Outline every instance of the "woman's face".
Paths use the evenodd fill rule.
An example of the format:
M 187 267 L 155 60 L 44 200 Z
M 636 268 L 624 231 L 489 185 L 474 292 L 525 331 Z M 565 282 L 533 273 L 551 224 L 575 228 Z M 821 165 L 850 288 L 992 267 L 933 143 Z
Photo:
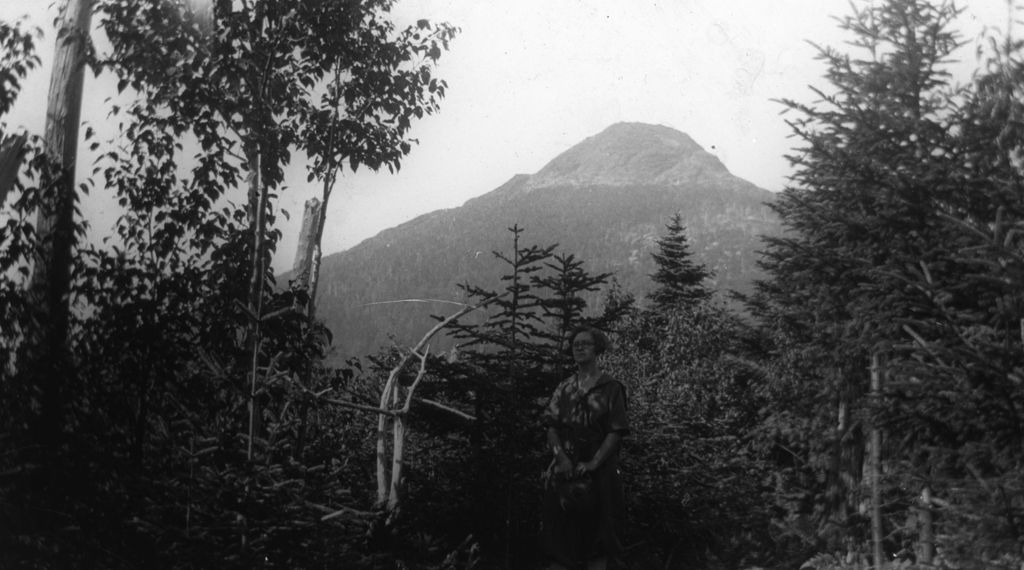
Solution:
M 594 360 L 597 356 L 595 342 L 593 336 L 590 332 L 584 331 L 577 334 L 572 341 L 572 351 L 574 359 L 578 365 L 584 363 Z

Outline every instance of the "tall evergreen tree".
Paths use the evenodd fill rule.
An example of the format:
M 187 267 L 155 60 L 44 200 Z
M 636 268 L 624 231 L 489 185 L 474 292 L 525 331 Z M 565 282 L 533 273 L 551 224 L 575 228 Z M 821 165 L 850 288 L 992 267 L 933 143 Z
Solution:
M 1022 92 L 1024 88 L 1024 62 L 1021 58 L 1022 43 L 1008 37 L 990 44 L 995 50 L 973 82 L 951 129 L 956 133 L 948 150 L 953 166 L 942 181 L 953 190 L 934 205 L 939 214 L 937 229 L 947 234 L 919 262 L 888 273 L 904 285 L 904 293 L 887 301 L 889 305 L 901 303 L 906 317 L 899 322 L 909 339 L 891 359 L 890 372 L 900 380 L 890 387 L 883 418 L 900 436 L 892 442 L 903 463 L 913 467 L 897 471 L 900 483 L 920 486 L 932 500 L 922 503 L 929 514 L 936 511 L 929 534 L 941 537 L 942 555 L 947 563 L 978 564 L 980 556 L 1014 560 L 1024 523 L 1019 515 L 1024 493 L 1018 482 L 1024 477 L 1024 450 L 1019 443 L 1024 421 L 1022 376 L 1024 354 L 1020 349 L 1024 303 L 1024 262 L 1021 234 L 1024 224 L 1024 176 L 1019 153 L 1024 144 Z
M 919 0 L 889 0 L 860 9 L 840 20 L 840 27 L 849 33 L 856 53 L 847 54 L 828 47 L 819 48 L 819 58 L 827 64 L 828 88 L 814 89 L 820 101 L 809 105 L 784 99 L 795 135 L 805 144 L 789 158 L 796 170 L 792 183 L 773 205 L 789 231 L 781 237 L 768 239 L 763 265 L 772 279 L 759 285 L 762 304 L 754 307 L 779 344 L 775 349 L 798 390 L 813 395 L 800 412 L 784 403 L 772 412 L 780 417 L 805 418 L 802 429 L 821 436 L 805 440 L 790 439 L 791 448 L 803 446 L 801 462 L 826 475 L 824 488 L 807 489 L 814 498 L 804 504 L 817 504 L 821 529 L 843 529 L 844 537 L 865 530 L 856 510 L 860 503 L 866 420 L 873 408 L 866 397 L 870 354 L 905 341 L 898 325 L 908 309 L 900 300 L 903 286 L 890 276 L 896 271 L 937 253 L 931 244 L 942 243 L 934 204 L 956 190 L 944 181 L 950 169 L 948 120 L 956 113 L 955 96 L 943 67 L 960 43 L 950 26 L 959 11 L 949 2 L 930 3 Z M 808 416 L 805 410 L 818 410 L 820 414 Z
M 705 286 L 705 281 L 712 276 L 712 272 L 703 264 L 693 261 L 681 215 L 678 211 L 672 217 L 666 227 L 668 233 L 657 240 L 658 252 L 651 254 L 657 265 L 657 271 L 650 277 L 658 286 L 649 296 L 658 309 L 667 309 L 675 307 L 690 307 L 710 298 L 713 292 Z

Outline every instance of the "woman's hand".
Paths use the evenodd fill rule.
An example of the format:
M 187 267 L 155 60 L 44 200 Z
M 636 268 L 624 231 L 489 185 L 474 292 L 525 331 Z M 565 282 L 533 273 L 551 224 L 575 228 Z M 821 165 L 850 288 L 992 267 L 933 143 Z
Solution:
M 593 460 L 585 462 L 582 462 L 577 465 L 575 469 L 575 474 L 578 476 L 583 476 L 592 472 L 597 469 L 597 464 L 595 464 Z
M 572 474 L 573 470 L 573 466 L 571 460 L 564 454 L 557 458 L 554 470 L 555 476 L 567 476 Z

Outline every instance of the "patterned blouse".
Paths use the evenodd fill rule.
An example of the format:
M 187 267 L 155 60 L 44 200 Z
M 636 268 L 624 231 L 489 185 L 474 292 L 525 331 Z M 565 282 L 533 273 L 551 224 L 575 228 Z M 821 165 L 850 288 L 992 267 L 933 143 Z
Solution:
M 629 432 L 625 387 L 606 373 L 602 373 L 593 387 L 586 392 L 581 385 L 578 376 L 574 374 L 562 382 L 555 390 L 544 413 L 544 423 L 549 427 L 555 427 L 565 448 L 565 452 L 574 463 L 589 461 L 597 451 L 607 434 L 615 432 L 625 435 Z M 606 459 L 605 465 L 612 467 L 617 463 L 616 453 Z

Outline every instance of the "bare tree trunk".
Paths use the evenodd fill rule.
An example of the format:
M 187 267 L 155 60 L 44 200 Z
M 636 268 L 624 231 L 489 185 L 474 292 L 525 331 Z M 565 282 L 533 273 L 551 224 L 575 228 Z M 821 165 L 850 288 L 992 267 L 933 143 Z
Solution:
M 249 425 L 247 457 L 250 461 L 254 454 L 254 440 L 259 429 L 260 413 L 257 400 L 259 360 L 261 348 L 261 326 L 263 287 L 265 279 L 265 269 L 264 250 L 267 198 L 267 190 L 262 178 L 262 164 L 259 144 L 251 143 L 247 149 L 247 159 L 250 170 L 249 202 L 250 206 L 249 218 L 253 237 L 251 257 L 251 277 L 248 298 L 248 303 L 250 330 L 249 339 L 251 354 L 249 402 Z
M 932 492 L 929 485 L 925 485 L 922 490 L 920 500 L 921 505 L 919 518 L 920 522 L 920 534 L 919 538 L 920 546 L 920 554 L 918 558 L 918 563 L 922 565 L 932 565 L 934 557 L 934 534 L 932 506 Z
M 827 482 L 827 497 L 829 502 L 830 514 L 837 524 L 845 525 L 861 505 L 863 500 L 864 470 L 866 437 L 859 411 L 864 405 L 862 382 L 863 378 L 850 371 L 836 368 L 832 371 L 837 389 L 835 402 L 836 418 Z M 847 559 L 855 559 L 858 555 L 858 545 L 855 540 L 846 541 Z
M 315 227 L 315 238 L 310 258 L 310 272 L 307 289 L 309 293 L 311 304 L 307 312 L 308 318 L 312 321 L 316 314 L 316 306 L 315 301 L 318 290 L 320 265 L 322 256 L 322 240 L 326 219 L 327 206 L 337 178 L 337 171 L 340 167 L 332 166 L 326 174 L 323 185 L 322 199 L 318 213 L 318 221 Z
M 313 262 L 318 249 L 318 239 L 320 235 L 322 202 L 316 198 L 311 198 L 305 202 L 303 219 L 293 269 L 293 282 L 296 287 L 304 289 L 311 294 L 309 305 L 313 305 L 312 291 L 310 286 L 313 279 Z
M 832 447 L 828 465 L 826 496 L 828 503 L 829 514 L 842 522 L 847 516 L 847 493 L 844 487 L 844 447 L 843 438 L 849 428 L 850 417 L 848 393 L 844 386 L 844 382 L 838 371 L 833 371 L 836 381 L 837 390 L 835 402 L 836 424 L 831 446 Z
M 47 154 L 60 168 L 57 180 L 42 179 L 44 186 L 51 186 L 48 203 L 41 204 L 37 214 L 36 231 L 42 245 L 34 262 L 30 287 L 39 309 L 41 328 L 31 341 L 33 365 L 37 370 L 42 390 L 41 426 L 46 440 L 60 433 L 62 421 L 62 383 L 70 363 L 67 344 L 70 310 L 68 297 L 72 272 L 72 254 L 76 238 L 74 224 L 75 196 L 74 181 L 79 132 L 85 60 L 93 0 L 67 0 L 60 12 L 53 68 L 49 90 L 44 142 Z
M 378 508 L 385 506 L 388 502 L 389 484 L 387 465 L 387 459 L 386 436 L 388 432 L 388 423 L 392 418 L 384 414 L 379 414 L 377 432 L 376 451 L 377 469 L 376 467 L 377 499 L 376 504 Z M 380 403 L 380 409 L 390 409 L 389 404 L 392 398 L 392 391 L 396 389 L 394 384 L 397 374 L 393 372 L 389 377 L 382 392 Z
M 842 521 L 848 516 L 847 503 L 848 480 L 845 476 L 844 453 L 844 437 L 849 428 L 850 418 L 849 404 L 844 391 L 841 387 L 837 409 L 837 420 L 833 462 L 834 468 L 834 495 L 835 505 L 839 517 Z
M 426 366 L 430 347 L 422 348 L 425 341 L 441 328 L 434 328 L 417 347 L 423 352 L 413 351 L 420 359 L 420 367 L 415 379 L 407 391 L 405 402 L 399 413 L 395 414 L 393 428 L 393 452 L 390 489 L 388 503 L 389 519 L 396 520 L 399 515 L 401 505 L 405 458 L 405 448 L 407 425 L 407 418 L 416 390 L 426 373 Z M 396 408 L 398 403 L 397 384 L 396 383 L 395 404 Z M 445 323 L 449 322 L 457 317 L 448 317 Z M 464 314 L 469 311 L 465 309 L 457 314 Z
M 407 426 L 405 422 L 418 386 L 426 372 L 427 355 L 429 348 L 427 344 L 433 336 L 457 319 L 472 311 L 483 307 L 506 294 L 489 297 L 477 305 L 466 306 L 437 324 L 409 351 L 391 371 L 381 394 L 379 410 L 392 413 L 378 413 L 377 446 L 377 507 L 387 507 L 390 512 L 395 514 L 400 507 L 401 494 L 402 470 L 404 463 L 404 446 Z M 420 358 L 420 368 L 415 379 L 406 392 L 404 404 L 400 409 L 397 404 L 401 401 L 399 380 L 401 373 L 414 356 Z M 388 420 L 393 422 L 392 428 L 393 442 L 390 474 L 388 471 L 386 441 Z M 448 411 L 465 418 L 466 415 L 436 403 L 431 403 L 434 407 Z M 394 515 L 389 515 L 390 522 L 394 521 Z
M 309 323 L 314 324 L 317 306 L 316 301 L 322 251 L 321 246 L 323 231 L 326 221 L 326 209 L 341 165 L 334 160 L 333 147 L 339 126 L 336 121 L 330 128 L 327 147 L 329 149 L 323 173 L 322 201 L 315 198 L 306 201 L 299 242 L 293 269 L 295 285 L 304 290 L 308 298 L 304 311 Z M 300 422 L 295 453 L 300 456 L 304 447 L 309 408 L 309 401 L 304 401 L 299 410 Z M 302 373 L 300 380 L 304 386 L 309 386 L 314 369 L 310 363 Z M 335 73 L 335 89 L 339 87 L 341 79 L 340 74 Z M 378 489 L 383 484 L 378 473 Z
M 315 228 L 315 236 L 310 265 L 310 274 L 307 288 L 311 303 L 307 313 L 308 318 L 312 321 L 316 314 L 316 308 L 315 301 L 318 290 L 320 265 L 322 253 L 322 242 L 323 232 L 326 222 L 327 209 L 341 166 L 340 162 L 335 159 L 334 145 L 338 135 L 340 117 L 336 109 L 335 120 L 330 129 L 327 144 L 328 152 L 323 172 L 322 201 L 321 199 L 318 221 Z M 341 75 L 336 73 L 334 87 L 336 92 L 340 92 Z M 341 101 L 335 101 L 334 105 L 338 105 Z
M 883 533 L 881 511 L 880 473 L 881 469 L 881 433 L 876 420 L 872 420 L 870 435 L 871 448 L 870 455 L 871 516 L 871 523 L 874 566 L 876 570 L 883 570 L 885 561 L 882 545 Z M 871 356 L 871 401 L 875 406 L 879 402 L 883 372 L 881 358 L 877 352 Z
M 406 419 L 403 414 L 393 417 L 393 426 L 392 459 L 390 483 L 387 507 L 391 517 L 397 517 L 401 499 L 401 481 L 403 474 L 406 434 Z M 396 386 L 394 403 L 397 408 L 398 391 Z

